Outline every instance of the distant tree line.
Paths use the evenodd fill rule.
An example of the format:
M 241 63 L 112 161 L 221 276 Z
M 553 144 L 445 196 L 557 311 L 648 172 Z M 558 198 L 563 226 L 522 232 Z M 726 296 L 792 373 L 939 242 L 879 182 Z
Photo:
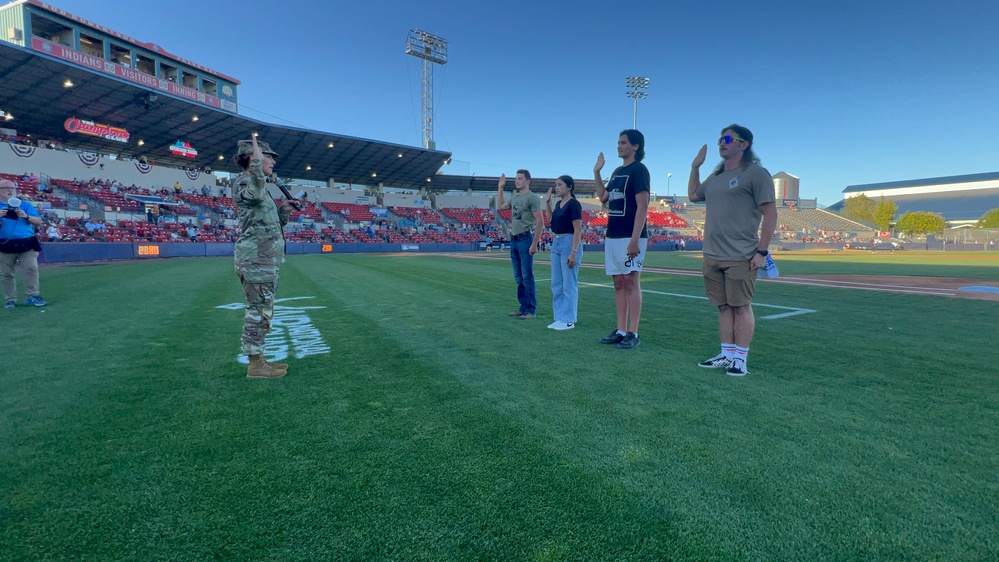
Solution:
M 894 218 L 899 206 L 891 199 L 887 199 L 883 196 L 876 202 L 865 195 L 861 194 L 845 200 L 842 210 L 843 216 L 861 222 L 874 225 L 879 231 L 886 231 L 894 221 L 897 230 L 910 235 L 942 234 L 947 225 L 945 220 L 940 214 L 928 212 L 916 211 L 903 213 L 896 222 Z M 999 228 L 999 207 L 985 213 L 975 225 L 979 228 Z

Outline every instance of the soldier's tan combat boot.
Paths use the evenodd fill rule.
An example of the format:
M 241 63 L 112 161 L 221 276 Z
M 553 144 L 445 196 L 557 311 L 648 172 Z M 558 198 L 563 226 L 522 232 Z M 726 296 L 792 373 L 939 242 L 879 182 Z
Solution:
M 268 361 L 267 362 L 265 358 L 264 361 L 272 367 L 279 369 L 287 370 L 288 368 L 288 364 L 284 363 L 273 363 Z
M 247 378 L 253 379 L 268 378 L 280 378 L 287 374 L 287 367 L 281 368 L 277 365 L 266 362 L 262 356 L 258 355 L 252 355 L 248 357 L 249 361 L 247 374 Z

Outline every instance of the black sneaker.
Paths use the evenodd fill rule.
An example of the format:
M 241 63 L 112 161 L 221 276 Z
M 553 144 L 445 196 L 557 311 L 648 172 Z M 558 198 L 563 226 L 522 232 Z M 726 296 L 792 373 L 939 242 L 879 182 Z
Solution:
M 716 356 L 702 362 L 698 363 L 698 367 L 713 369 L 728 369 L 731 365 L 731 361 L 722 354 Z
M 601 339 L 599 343 L 606 344 L 617 344 L 621 342 L 625 337 L 616 330 L 609 335 Z
M 632 332 L 628 332 L 623 338 L 617 345 L 618 349 L 632 349 L 640 345 L 640 340 L 638 335 Z
M 745 361 L 741 359 L 733 359 L 731 363 L 727 370 L 727 374 L 731 376 L 737 376 L 741 377 L 749 374 Z

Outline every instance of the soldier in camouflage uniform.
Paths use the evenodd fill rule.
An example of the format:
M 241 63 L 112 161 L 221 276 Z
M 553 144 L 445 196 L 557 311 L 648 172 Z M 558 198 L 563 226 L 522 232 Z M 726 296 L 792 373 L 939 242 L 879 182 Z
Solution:
M 249 357 L 248 378 L 279 378 L 287 373 L 287 364 L 268 363 L 263 357 L 264 339 L 270 328 L 274 310 L 274 300 L 279 278 L 279 269 L 284 257 L 283 227 L 288 221 L 293 206 L 287 201 L 279 208 L 266 189 L 266 177 L 272 174 L 277 154 L 264 142 L 258 142 L 255 136 L 249 141 L 239 141 L 236 162 L 244 171 L 233 181 L 233 198 L 237 207 L 241 234 L 235 245 L 235 269 L 240 278 L 247 303 L 242 339 L 243 352 Z

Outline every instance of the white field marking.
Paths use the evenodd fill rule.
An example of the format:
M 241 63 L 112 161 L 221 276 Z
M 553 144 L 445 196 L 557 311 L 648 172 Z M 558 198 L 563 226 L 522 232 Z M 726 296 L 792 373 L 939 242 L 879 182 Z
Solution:
M 893 285 L 809 278 L 781 277 L 766 280 L 765 282 L 828 288 L 852 289 L 903 294 L 955 297 L 957 293 L 955 289 L 916 287 L 901 285 Z M 660 273 L 683 276 L 702 276 L 702 272 L 691 270 L 682 270 L 646 267 L 642 272 Z M 604 268 L 602 264 L 584 264 L 580 267 L 594 268 Z M 481 259 L 495 259 L 502 256 L 475 256 L 473 257 Z M 464 257 L 468 258 L 474 256 L 463 256 L 459 254 L 446 254 L 455 257 Z
M 954 296 L 956 291 L 951 289 L 926 287 L 918 287 L 903 285 L 892 285 L 840 280 L 833 280 L 787 277 L 780 277 L 770 280 L 778 283 L 836 288 L 845 288 L 899 293 L 944 296 Z
M 289 306 L 276 304 L 305 299 L 315 299 L 314 295 L 275 299 L 274 313 L 271 323 L 271 329 L 265 337 L 263 354 L 268 361 L 281 361 L 292 355 L 298 360 L 311 355 L 329 354 L 331 350 L 318 329 L 313 324 L 306 311 L 323 309 L 327 306 Z M 214 307 L 217 309 L 232 310 L 246 310 L 246 302 L 239 302 Z M 248 358 L 241 354 L 237 356 L 237 361 L 243 364 L 248 364 Z
M 754 302 L 752 306 L 757 307 L 773 308 L 790 311 L 782 313 L 760 317 L 760 319 L 776 319 L 810 313 L 818 312 L 817 310 L 759 303 Z M 658 268 L 647 268 L 641 271 L 645 272 L 696 277 L 704 277 L 700 271 Z M 707 300 L 707 296 L 699 296 L 655 291 L 643 289 L 643 293 L 703 300 Z M 492 256 L 471 256 L 464 254 L 453 254 L 449 253 L 444 256 L 477 259 L 510 259 L 502 255 Z M 579 281 L 578 284 L 598 287 L 613 288 L 613 285 L 607 284 L 588 283 Z M 579 266 L 594 269 L 604 269 L 605 265 L 594 263 L 588 264 L 584 263 Z
M 776 319 L 810 313 L 818 312 L 817 310 L 768 304 L 753 302 L 752 305 L 754 308 L 758 307 L 771 308 L 790 311 L 788 312 L 765 316 L 760 317 L 760 319 Z M 706 296 L 680 294 L 642 289 L 643 293 L 702 300 L 707 300 Z M 580 282 L 578 284 L 598 287 L 613 288 L 612 284 L 603 284 Z

